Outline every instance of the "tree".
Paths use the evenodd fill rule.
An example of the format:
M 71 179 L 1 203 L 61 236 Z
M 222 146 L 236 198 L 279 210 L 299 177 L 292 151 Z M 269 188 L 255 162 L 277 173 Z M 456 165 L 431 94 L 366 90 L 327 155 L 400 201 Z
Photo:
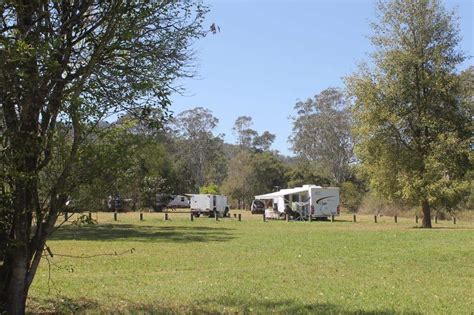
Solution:
M 317 95 L 312 99 L 297 102 L 295 108 L 297 111 L 297 115 L 293 120 L 293 134 L 290 140 L 293 146 L 294 152 L 308 160 L 315 161 L 326 166 L 330 172 L 333 181 L 339 184 L 346 180 L 349 175 L 349 165 L 353 158 L 353 145 L 352 136 L 350 130 L 351 123 L 349 113 L 345 105 L 345 101 L 343 95 L 338 89 L 332 88 L 328 88 Z
M 340 190 L 340 194 L 341 204 L 345 207 L 351 212 L 356 212 L 361 204 L 364 196 L 364 193 L 355 183 L 348 181 L 341 183 Z
M 307 184 L 311 184 L 323 186 L 329 186 L 331 183 L 330 177 L 328 173 L 325 168 L 312 161 L 308 161 L 304 159 L 298 159 L 297 161 L 289 166 L 287 171 L 286 176 L 288 180 L 288 187 L 296 187 L 301 186 Z
M 253 124 L 251 116 L 241 116 L 236 119 L 234 124 L 233 131 L 237 137 L 237 143 L 241 149 L 246 150 L 250 150 L 262 152 L 264 151 L 268 151 L 275 139 L 275 135 L 265 130 L 260 136 L 258 132 L 250 128 Z
M 242 203 L 245 209 L 245 202 L 252 199 L 253 195 L 252 182 L 254 178 L 254 169 L 252 163 L 252 154 L 246 151 L 242 151 L 229 161 L 227 176 L 222 185 L 222 190 L 224 194 L 230 197 L 238 202 L 238 207 L 240 210 Z
M 201 187 L 199 191 L 200 194 L 215 194 L 215 195 L 219 194 L 219 187 L 215 184 L 209 184 L 211 185 Z
M 104 205 L 104 199 L 109 196 L 118 196 L 122 198 L 131 198 L 133 207 L 154 207 L 156 200 L 156 194 L 171 194 L 177 190 L 176 183 L 176 176 L 173 161 L 162 140 L 161 131 L 150 132 L 135 118 L 130 116 L 119 118 L 116 122 L 104 124 L 84 140 L 78 155 L 72 178 L 75 184 L 75 188 L 71 193 L 71 200 L 77 210 L 88 211 L 101 209 Z M 54 171 L 43 172 L 44 174 L 55 173 Z
M 467 191 L 469 185 L 463 176 L 471 166 L 468 157 L 470 130 L 470 117 L 463 103 L 463 95 L 459 77 L 455 72 L 457 66 L 466 58 L 458 51 L 459 33 L 456 27 L 454 13 L 446 11 L 437 0 L 392 0 L 378 4 L 379 21 L 373 24 L 372 42 L 376 49 L 373 55 L 373 69 L 362 66 L 358 73 L 347 79 L 348 90 L 353 97 L 354 130 L 356 141 L 356 152 L 362 167 L 368 176 L 370 185 L 376 192 L 388 198 L 404 200 L 421 206 L 423 214 L 423 227 L 431 228 L 431 209 L 448 203 L 453 207 Z
M 200 107 L 192 109 L 185 111 L 176 116 L 173 122 L 173 126 L 176 136 L 174 144 L 176 151 L 181 159 L 184 159 L 183 163 L 184 169 L 193 180 L 192 187 L 193 191 L 198 191 L 198 189 L 208 183 L 207 175 L 212 175 L 212 182 L 216 179 L 213 175 L 223 173 L 221 162 L 224 156 L 223 149 L 223 143 L 221 135 L 215 136 L 213 133 L 218 123 L 218 119 L 214 116 L 210 110 Z
M 86 133 L 106 115 L 127 110 L 144 119 L 155 108 L 167 109 L 174 79 L 192 75 L 188 67 L 192 54 L 188 48 L 193 40 L 205 35 L 202 24 L 207 8 L 193 1 L 29 1 L 3 1 L 0 5 L 0 99 L 2 118 L 0 135 L 3 188 L 1 197 L 0 258 L 0 310 L 12 314 L 24 313 L 28 290 L 33 280 L 46 243 L 74 185 L 71 176 Z M 57 165 L 47 188 L 41 173 L 48 165 Z M 60 125 L 69 131 L 64 135 L 69 141 L 66 145 L 60 145 L 64 138 L 58 130 Z
M 256 131 L 250 128 L 253 124 L 251 116 L 239 116 L 236 120 L 234 124 L 233 131 L 237 137 L 237 144 L 243 148 L 250 148 L 253 140 L 257 133 Z
M 274 191 L 276 189 L 285 188 L 287 182 L 286 175 L 287 169 L 285 164 L 281 160 L 278 155 L 272 152 L 258 152 L 253 154 L 252 164 L 254 169 L 252 182 L 254 183 L 254 189 L 252 199 L 256 195 Z
M 265 131 L 260 135 L 258 135 L 254 137 L 253 142 L 253 148 L 257 151 L 261 152 L 265 151 L 269 151 L 271 146 L 273 143 L 276 137 L 273 133 L 272 135 L 269 131 Z
M 285 177 L 286 168 L 282 161 L 273 152 L 254 153 L 243 150 L 229 161 L 228 175 L 222 186 L 222 190 L 225 194 L 238 201 L 240 205 L 249 205 L 256 195 L 274 191 L 276 187 L 282 188 L 286 186 L 286 175 Z

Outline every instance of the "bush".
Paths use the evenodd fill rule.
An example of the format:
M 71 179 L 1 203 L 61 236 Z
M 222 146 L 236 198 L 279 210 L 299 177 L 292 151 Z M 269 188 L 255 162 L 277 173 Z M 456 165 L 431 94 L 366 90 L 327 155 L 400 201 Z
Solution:
M 351 182 L 343 182 L 340 188 L 341 198 L 341 204 L 350 212 L 356 212 L 361 204 L 364 196 L 364 192 L 359 189 L 358 186 Z
M 217 195 L 221 192 L 219 192 L 219 187 L 215 184 L 211 184 L 207 186 L 202 186 L 199 191 L 201 195 L 202 194 L 212 194 Z
M 359 213 L 364 214 L 383 215 L 392 216 L 411 213 L 414 214 L 414 209 L 410 206 L 401 202 L 391 201 L 386 199 L 382 197 L 377 196 L 372 193 L 367 193 L 363 198 L 360 206 Z

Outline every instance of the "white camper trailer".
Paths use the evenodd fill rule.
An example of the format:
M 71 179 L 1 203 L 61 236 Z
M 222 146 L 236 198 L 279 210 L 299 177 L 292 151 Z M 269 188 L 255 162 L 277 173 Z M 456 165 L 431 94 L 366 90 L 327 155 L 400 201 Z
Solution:
M 190 205 L 191 211 L 194 215 L 198 217 L 201 215 L 207 215 L 210 217 L 214 217 L 216 214 L 220 217 L 225 217 L 229 215 L 229 208 L 226 196 L 221 195 L 203 194 L 190 194 Z
M 340 213 L 339 187 L 324 187 L 313 185 L 303 185 L 305 186 L 281 190 L 277 192 L 255 196 L 255 199 L 269 202 L 271 206 L 265 210 L 265 216 L 269 218 L 279 217 L 283 213 L 290 215 L 294 218 L 305 220 L 310 218 L 326 218 L 332 216 L 338 216 Z
M 188 197 L 183 195 L 175 195 L 172 200 L 168 203 L 166 207 L 169 208 L 188 208 L 190 205 L 190 201 Z
M 189 208 L 190 203 L 189 198 L 189 197 L 182 195 L 157 194 L 156 194 L 155 198 L 154 210 L 160 212 L 167 208 L 169 209 L 184 208 Z

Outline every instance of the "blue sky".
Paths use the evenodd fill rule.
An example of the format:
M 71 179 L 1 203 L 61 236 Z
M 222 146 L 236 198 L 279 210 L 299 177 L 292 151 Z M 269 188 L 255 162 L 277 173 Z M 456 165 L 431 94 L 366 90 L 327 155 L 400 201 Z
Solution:
M 294 114 L 293 106 L 296 102 L 313 96 L 328 87 L 343 87 L 342 78 L 356 70 L 358 63 L 368 60 L 371 46 L 367 37 L 370 33 L 369 22 L 374 21 L 375 11 L 374 1 L 364 0 L 286 0 L 222 0 L 218 1 L 207 1 L 211 10 L 207 19 L 208 26 L 214 22 L 222 28 L 220 33 L 202 39 L 195 43 L 197 77 L 179 82 L 186 90 L 184 95 L 174 95 L 171 110 L 176 113 L 199 106 L 210 109 L 219 120 L 218 133 L 224 133 L 226 142 L 235 143 L 235 138 L 232 132 L 233 123 L 238 116 L 247 115 L 252 117 L 254 122 L 253 128 L 260 132 L 267 130 L 277 135 L 273 148 L 284 154 L 292 155 L 288 138 L 293 130 L 290 116 Z M 474 27 L 474 1 L 470 0 L 443 1 L 448 9 L 456 8 L 460 19 L 459 24 L 462 37 L 461 49 L 468 55 L 474 55 L 473 31 Z M 474 63 L 474 58 L 462 64 L 461 70 Z

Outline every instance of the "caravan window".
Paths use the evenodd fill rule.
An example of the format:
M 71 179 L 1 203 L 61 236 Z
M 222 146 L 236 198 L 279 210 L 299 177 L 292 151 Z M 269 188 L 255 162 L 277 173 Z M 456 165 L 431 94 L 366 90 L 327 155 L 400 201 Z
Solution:
M 181 197 L 181 202 L 184 202 L 185 201 L 185 197 Z

